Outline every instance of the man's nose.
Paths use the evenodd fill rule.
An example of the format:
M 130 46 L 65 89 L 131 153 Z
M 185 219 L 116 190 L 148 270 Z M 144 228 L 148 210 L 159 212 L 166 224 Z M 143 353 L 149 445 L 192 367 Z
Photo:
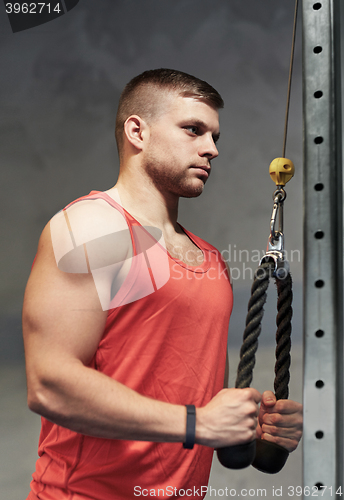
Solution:
M 204 156 L 210 159 L 213 159 L 217 157 L 219 153 L 212 136 L 208 136 L 204 138 L 204 143 L 202 144 L 202 148 L 200 154 L 200 156 L 204 157 Z

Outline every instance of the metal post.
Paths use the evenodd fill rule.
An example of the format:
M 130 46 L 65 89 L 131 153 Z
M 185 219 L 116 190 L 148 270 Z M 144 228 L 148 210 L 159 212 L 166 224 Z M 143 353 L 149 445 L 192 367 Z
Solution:
M 304 464 L 304 500 L 316 492 L 315 485 L 319 488 L 318 496 L 324 499 L 340 498 L 344 494 L 343 473 L 343 253 L 342 202 L 341 114 L 340 59 L 340 0 L 303 0 L 303 69 L 304 127 L 304 275 L 305 284 L 304 295 L 304 433 L 303 442 Z

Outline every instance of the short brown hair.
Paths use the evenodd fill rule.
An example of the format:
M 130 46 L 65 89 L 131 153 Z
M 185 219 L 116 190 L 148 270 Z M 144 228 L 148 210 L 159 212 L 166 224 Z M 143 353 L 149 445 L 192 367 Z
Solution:
M 115 134 L 119 153 L 121 153 L 123 138 L 123 129 L 126 119 L 130 116 L 135 114 L 148 121 L 156 114 L 158 106 L 156 105 L 162 90 L 172 91 L 184 97 L 194 97 L 204 101 L 215 109 L 223 108 L 224 104 L 223 100 L 219 93 L 210 85 L 206 82 L 184 72 L 163 68 L 146 71 L 132 79 L 125 87 L 120 97 L 117 114 Z

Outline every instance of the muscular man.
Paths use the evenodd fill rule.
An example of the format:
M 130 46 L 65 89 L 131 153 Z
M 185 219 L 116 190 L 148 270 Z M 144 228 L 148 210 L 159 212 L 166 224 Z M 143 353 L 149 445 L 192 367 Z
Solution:
M 228 326 L 232 305 L 232 292 L 226 267 L 218 250 L 177 224 L 179 197 L 193 198 L 201 194 L 211 171 L 211 161 L 219 155 L 215 144 L 219 137 L 219 108 L 224 107 L 220 95 L 207 83 L 184 73 L 163 69 L 146 72 L 130 81 L 121 96 L 117 115 L 116 134 L 120 160 L 120 173 L 116 185 L 104 193 L 94 192 L 72 203 L 53 217 L 42 233 L 35 261 L 25 294 L 23 320 L 27 371 L 29 408 L 43 416 L 39 447 L 39 457 L 31 486 L 30 500 L 98 500 L 131 499 L 142 494 L 164 498 L 172 491 L 176 498 L 180 489 L 192 491 L 195 498 L 204 497 L 214 448 L 243 443 L 258 437 L 280 444 L 292 452 L 301 437 L 301 405 L 292 401 L 277 401 L 269 390 L 262 395 L 255 389 L 224 389 Z M 188 434 L 186 405 L 196 406 L 195 434 L 190 417 Z

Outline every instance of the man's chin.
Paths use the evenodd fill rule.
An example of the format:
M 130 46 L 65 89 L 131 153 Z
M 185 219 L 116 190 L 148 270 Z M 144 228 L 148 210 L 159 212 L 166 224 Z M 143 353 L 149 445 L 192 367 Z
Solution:
M 197 197 L 201 195 L 204 189 L 204 182 L 202 185 L 196 188 L 194 187 L 193 189 L 185 190 L 180 196 L 184 198 L 192 198 Z

